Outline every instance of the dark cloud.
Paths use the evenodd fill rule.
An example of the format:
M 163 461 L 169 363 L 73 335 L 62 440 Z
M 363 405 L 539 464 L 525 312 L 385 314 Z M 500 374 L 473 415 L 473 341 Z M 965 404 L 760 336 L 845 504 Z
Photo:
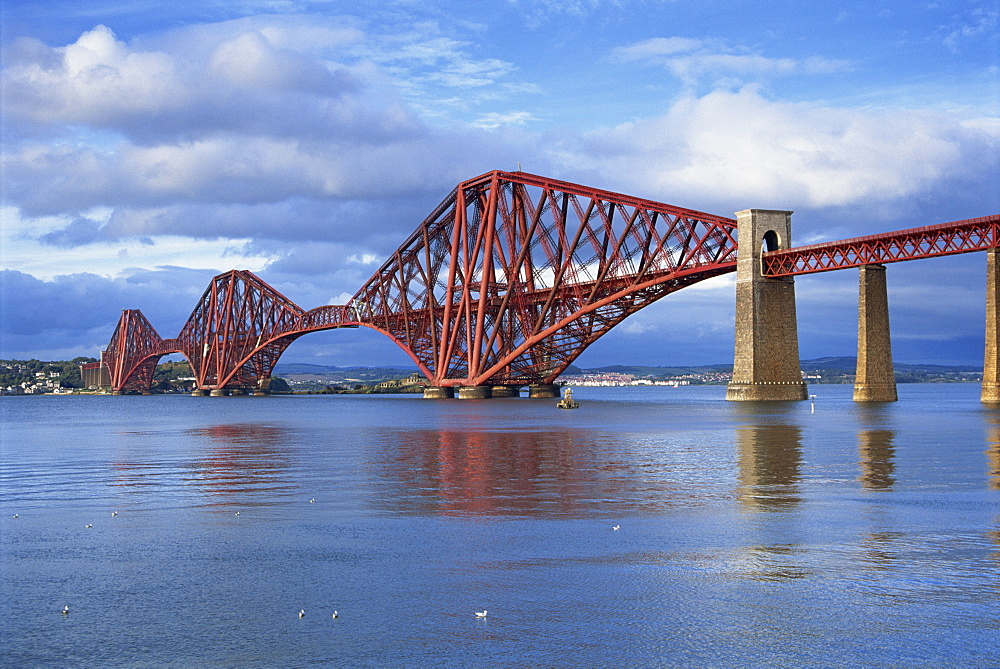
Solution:
M 165 268 L 153 271 L 136 271 L 124 278 L 112 279 L 86 273 L 59 276 L 50 281 L 42 281 L 28 274 L 13 270 L 0 270 L 0 290 L 2 309 L 0 328 L 6 346 L 9 337 L 28 337 L 60 335 L 67 346 L 72 345 L 74 336 L 97 330 L 105 331 L 109 339 L 122 310 L 127 308 L 140 309 L 163 337 L 174 336 L 183 324 L 215 272 L 173 268 Z
M 42 243 L 54 246 L 67 248 L 88 245 L 102 238 L 101 232 L 102 228 L 101 224 L 97 221 L 85 218 L 76 218 L 67 226 L 42 235 L 38 238 Z

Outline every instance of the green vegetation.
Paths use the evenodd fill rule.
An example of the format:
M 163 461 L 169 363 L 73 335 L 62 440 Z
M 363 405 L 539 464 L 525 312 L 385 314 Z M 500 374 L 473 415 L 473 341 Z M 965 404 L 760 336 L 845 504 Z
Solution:
M 53 362 L 34 360 L 0 360 L 0 389 L 6 389 L 25 384 L 29 386 L 36 386 L 43 385 L 48 388 L 82 388 L 79 365 L 88 362 L 97 362 L 96 358 L 84 357 L 77 357 L 70 361 L 57 361 Z

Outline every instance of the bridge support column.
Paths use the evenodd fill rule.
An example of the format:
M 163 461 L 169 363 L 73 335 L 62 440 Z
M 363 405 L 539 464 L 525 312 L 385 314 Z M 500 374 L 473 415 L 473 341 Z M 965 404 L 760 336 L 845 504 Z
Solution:
M 196 388 L 192 391 L 191 396 L 196 397 L 203 397 L 208 395 L 208 391 L 201 389 Z
M 209 394 L 212 397 L 222 397 L 227 396 L 228 392 L 224 389 L 217 388 L 211 390 Z
M 458 389 L 458 395 L 459 399 L 487 399 L 491 398 L 491 386 L 460 386 Z
M 1000 403 L 1000 329 L 997 324 L 1000 319 L 1000 249 L 995 248 L 987 251 L 987 267 L 985 349 L 984 371 L 982 384 L 981 399 L 982 403 Z
M 559 398 L 561 395 L 559 386 L 554 384 L 538 384 L 529 386 L 529 398 L 536 399 L 552 399 Z
M 491 391 L 491 396 L 494 398 L 515 398 L 520 397 L 520 386 L 499 385 L 497 386 L 492 386 Z
M 885 266 L 879 265 L 867 265 L 860 268 L 857 364 L 853 398 L 857 402 L 889 402 L 898 400 L 892 360 Z
M 740 251 L 737 264 L 737 285 L 735 353 L 732 379 L 727 389 L 726 399 L 732 401 L 806 400 L 807 388 L 802 379 L 798 346 L 794 283 L 791 278 L 767 278 L 762 275 L 761 252 L 789 248 L 791 244 L 791 212 L 752 209 L 737 212 Z
M 455 391 L 453 386 L 427 386 L 424 390 L 423 397 L 426 399 L 436 399 L 455 398 Z

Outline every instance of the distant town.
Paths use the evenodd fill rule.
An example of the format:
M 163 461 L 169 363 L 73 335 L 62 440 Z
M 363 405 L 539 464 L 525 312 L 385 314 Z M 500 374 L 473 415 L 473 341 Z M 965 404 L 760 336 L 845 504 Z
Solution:
M 271 384 L 271 393 L 421 393 L 426 379 L 413 368 L 373 367 L 341 367 L 293 363 L 277 364 Z M 571 366 L 558 378 L 564 386 L 595 387 L 724 385 L 730 381 L 732 365 L 716 365 L 685 367 L 619 366 L 588 369 Z M 98 388 L 84 388 L 79 365 L 97 360 L 87 357 L 79 357 L 69 361 L 0 360 L 0 395 L 66 394 L 103 392 Z M 982 368 L 970 366 L 921 365 L 896 363 L 894 367 L 897 383 L 945 383 L 982 382 Z M 809 384 L 854 384 L 856 362 L 854 357 L 830 357 L 801 361 L 803 379 Z M 186 362 L 164 362 L 157 367 L 152 390 L 159 393 L 180 393 L 193 391 L 195 381 Z

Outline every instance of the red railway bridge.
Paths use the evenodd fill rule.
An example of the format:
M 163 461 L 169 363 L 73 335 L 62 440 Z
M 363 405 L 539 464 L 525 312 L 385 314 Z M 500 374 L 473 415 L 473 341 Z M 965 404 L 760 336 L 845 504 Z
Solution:
M 801 384 L 796 340 L 774 336 L 775 326 L 753 334 L 767 308 L 752 297 L 790 291 L 794 275 L 978 251 L 989 251 L 993 300 L 996 293 L 996 251 L 1000 237 L 1000 215 L 797 248 L 790 248 L 790 212 L 746 211 L 733 219 L 520 172 L 494 171 L 459 184 L 345 305 L 303 309 L 249 271 L 233 270 L 214 277 L 178 336 L 164 340 L 139 310 L 124 310 L 101 362 L 89 366 L 106 372 L 114 393 L 148 392 L 160 357 L 178 352 L 187 358 L 196 380 L 196 393 L 265 392 L 277 360 L 292 342 L 309 332 L 350 327 L 368 327 L 383 333 L 407 352 L 428 380 L 427 397 L 470 397 L 515 396 L 527 384 L 535 396 L 556 396 L 556 378 L 585 348 L 630 315 L 666 295 L 703 280 L 737 270 L 737 359 L 730 399 L 797 399 L 801 397 L 768 396 L 767 387 Z M 995 306 L 987 330 L 987 373 L 996 354 Z M 738 238 L 753 238 L 753 251 L 738 254 Z M 794 301 L 791 297 L 791 329 L 794 337 Z M 786 365 L 774 364 L 779 357 L 795 359 Z

